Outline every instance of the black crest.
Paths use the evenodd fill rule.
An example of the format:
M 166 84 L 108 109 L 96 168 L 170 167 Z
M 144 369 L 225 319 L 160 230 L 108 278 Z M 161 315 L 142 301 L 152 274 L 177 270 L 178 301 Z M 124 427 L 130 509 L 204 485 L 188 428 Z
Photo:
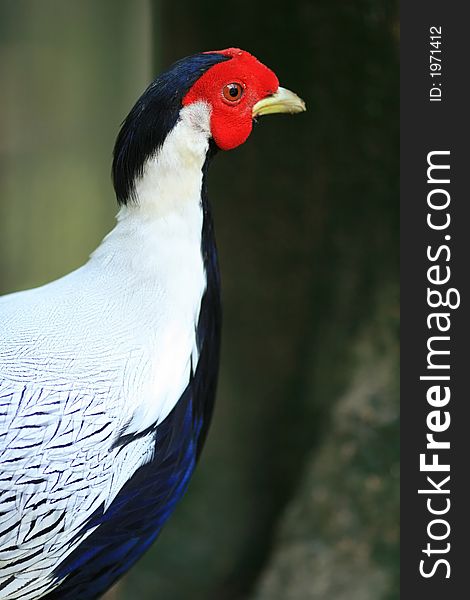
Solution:
M 184 58 L 173 64 L 168 70 L 157 77 L 145 91 L 136 103 L 123 123 L 116 141 L 113 154 L 112 177 L 117 200 L 121 204 L 125 204 L 135 196 L 135 180 L 142 175 L 145 161 L 160 148 L 168 134 L 177 123 L 184 96 L 196 81 L 211 67 L 230 58 L 218 53 L 201 53 Z

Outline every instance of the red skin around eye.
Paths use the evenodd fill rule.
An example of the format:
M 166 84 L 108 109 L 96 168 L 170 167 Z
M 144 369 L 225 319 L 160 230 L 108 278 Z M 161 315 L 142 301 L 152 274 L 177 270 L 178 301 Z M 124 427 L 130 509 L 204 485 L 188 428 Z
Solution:
M 248 137 L 252 129 L 252 108 L 259 100 L 276 92 L 279 86 L 278 79 L 274 73 L 250 54 L 237 48 L 231 48 L 216 52 L 233 57 L 229 60 L 214 65 L 199 78 L 183 99 L 184 106 L 200 100 L 207 102 L 212 108 L 210 125 L 213 138 L 218 147 L 223 150 L 229 150 L 242 144 Z M 239 100 L 232 102 L 224 98 L 223 91 L 224 86 L 231 83 L 240 83 L 245 91 Z

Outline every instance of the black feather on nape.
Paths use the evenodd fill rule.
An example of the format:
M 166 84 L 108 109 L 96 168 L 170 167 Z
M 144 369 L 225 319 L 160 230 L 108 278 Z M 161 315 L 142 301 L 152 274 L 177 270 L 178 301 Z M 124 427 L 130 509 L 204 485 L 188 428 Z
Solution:
M 113 155 L 112 178 L 117 200 L 121 205 L 135 200 L 135 182 L 143 173 L 144 165 L 147 159 L 158 151 L 168 134 L 177 123 L 184 96 L 199 78 L 211 67 L 231 58 L 218 53 L 201 53 L 181 59 L 154 80 L 138 100 L 123 123 L 116 140 Z

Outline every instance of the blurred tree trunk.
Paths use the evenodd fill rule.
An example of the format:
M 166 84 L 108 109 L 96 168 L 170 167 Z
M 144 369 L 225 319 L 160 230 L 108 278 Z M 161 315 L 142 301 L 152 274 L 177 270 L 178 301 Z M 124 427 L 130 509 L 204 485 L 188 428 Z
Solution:
M 83 263 L 113 223 L 116 205 L 110 181 L 111 152 L 118 127 L 130 105 L 147 82 L 151 71 L 151 23 L 148 0 L 99 0 L 84 0 L 77 2 L 70 0 L 3 0 L 0 4 L 0 68 L 2 87 L 2 109 L 0 113 L 0 293 L 38 285 L 63 274 Z
M 352 366 L 348 382 L 331 411 L 330 423 L 318 448 L 309 453 L 301 480 L 280 521 L 271 555 L 251 600 L 397 600 L 399 596 L 398 558 L 399 526 L 399 403 L 398 285 L 390 284 L 379 290 L 370 314 L 349 347 L 349 361 Z

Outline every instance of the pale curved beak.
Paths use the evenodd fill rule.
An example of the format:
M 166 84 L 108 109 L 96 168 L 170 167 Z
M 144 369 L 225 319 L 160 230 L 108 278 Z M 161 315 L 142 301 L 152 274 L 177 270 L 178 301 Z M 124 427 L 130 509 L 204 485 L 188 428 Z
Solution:
M 268 114 L 281 113 L 288 113 L 292 114 L 302 112 L 306 110 L 305 102 L 293 92 L 280 86 L 277 91 L 272 95 L 265 98 L 257 102 L 252 109 L 252 118 Z

